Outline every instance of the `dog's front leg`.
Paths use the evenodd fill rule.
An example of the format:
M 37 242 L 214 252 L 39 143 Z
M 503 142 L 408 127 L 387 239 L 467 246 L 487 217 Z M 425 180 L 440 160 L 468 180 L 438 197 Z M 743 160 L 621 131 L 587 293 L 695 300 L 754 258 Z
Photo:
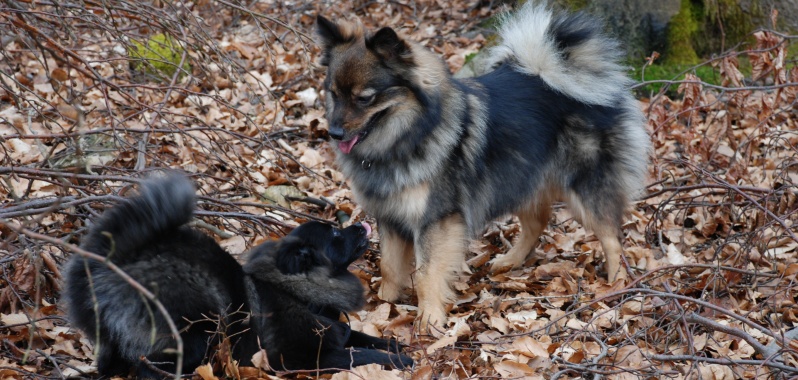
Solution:
M 462 216 L 455 214 L 433 223 L 420 231 L 416 243 L 416 260 L 417 272 L 415 286 L 419 300 L 419 314 L 423 326 L 427 323 L 439 326 L 446 322 L 447 306 L 455 301 L 455 294 L 450 286 L 457 275 L 462 271 L 464 256 L 467 246 L 467 228 Z
M 381 251 L 380 268 L 382 280 L 378 293 L 379 298 L 385 301 L 392 302 L 396 301 L 401 295 L 404 288 L 410 285 L 410 276 L 413 269 L 413 244 L 403 238 L 396 232 L 381 223 L 380 228 L 380 247 Z

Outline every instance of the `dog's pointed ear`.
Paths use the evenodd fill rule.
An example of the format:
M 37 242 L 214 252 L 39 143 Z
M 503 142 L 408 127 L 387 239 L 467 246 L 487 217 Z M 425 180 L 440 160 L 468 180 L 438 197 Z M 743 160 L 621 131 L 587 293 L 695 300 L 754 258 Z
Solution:
M 272 257 L 277 250 L 281 241 L 275 240 L 271 241 L 264 242 L 255 247 L 248 252 L 247 257 L 247 263 L 257 262 L 262 260 L 268 257 Z M 271 261 L 272 259 L 268 259 Z
M 327 49 L 338 44 L 346 42 L 340 27 L 336 24 L 328 19 L 320 15 L 317 15 L 316 32 L 320 39 L 320 42 L 325 49 Z
M 342 32 L 341 28 L 335 23 L 320 15 L 317 15 L 316 31 L 322 50 L 322 56 L 320 62 L 321 66 L 328 66 L 330 59 L 330 50 L 334 47 L 347 41 Z
M 410 46 L 401 38 L 397 34 L 391 27 L 384 27 L 378 31 L 375 35 L 365 41 L 367 48 L 373 52 L 384 61 L 393 62 L 397 61 L 407 63 L 412 62 L 412 56 Z

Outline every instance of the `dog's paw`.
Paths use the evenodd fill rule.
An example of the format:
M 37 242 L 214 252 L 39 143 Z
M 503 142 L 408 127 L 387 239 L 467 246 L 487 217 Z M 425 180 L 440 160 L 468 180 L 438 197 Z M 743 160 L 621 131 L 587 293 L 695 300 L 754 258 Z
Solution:
M 395 284 L 391 284 L 384 282 L 380 286 L 378 290 L 378 296 L 381 300 L 389 302 L 393 302 L 397 301 L 400 297 L 402 293 L 401 292 L 401 287 Z
M 490 270 L 493 274 L 506 272 L 516 267 L 520 266 L 521 263 L 517 262 L 514 257 L 508 254 L 501 254 L 489 262 Z
M 621 266 L 614 271 L 608 270 L 608 275 L 607 273 L 609 283 L 613 283 L 618 280 L 626 280 L 628 277 L 626 270 Z
M 433 333 L 432 329 L 440 331 L 445 330 L 444 327 L 448 320 L 447 312 L 443 309 L 438 307 L 424 307 L 424 305 L 419 305 L 419 316 L 417 319 L 417 327 L 422 331 Z
M 387 343 L 387 347 L 385 348 L 384 349 L 390 352 L 400 354 L 405 348 L 409 347 L 409 346 L 398 341 L 397 339 L 393 338 L 389 338 Z
M 626 280 L 628 275 L 625 266 L 618 260 L 611 260 L 610 256 L 606 261 L 605 266 L 607 273 L 607 279 L 609 283 L 613 283 L 618 280 Z

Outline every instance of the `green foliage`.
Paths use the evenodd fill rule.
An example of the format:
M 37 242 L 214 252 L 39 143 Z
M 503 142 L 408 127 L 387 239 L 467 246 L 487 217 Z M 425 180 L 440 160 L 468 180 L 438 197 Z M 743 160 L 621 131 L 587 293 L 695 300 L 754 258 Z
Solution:
M 721 85 L 720 70 L 708 63 L 703 64 L 699 66 L 684 64 L 669 64 L 664 62 L 645 67 L 644 73 L 641 72 L 642 62 L 635 62 L 630 65 L 637 68 L 633 79 L 640 82 L 653 81 L 659 80 L 670 81 L 684 80 L 684 73 L 691 73 L 695 75 L 703 82 L 714 85 Z M 668 83 L 650 83 L 636 89 L 638 95 L 643 96 L 649 96 L 657 93 Z M 749 78 L 752 74 L 752 69 L 750 61 L 744 56 L 738 56 L 739 69 L 744 76 Z M 667 89 L 666 95 L 673 96 L 677 94 L 678 84 L 673 84 Z
M 691 73 L 696 75 L 704 82 L 712 84 L 719 85 L 721 80 L 718 70 L 709 65 L 696 66 L 687 64 L 656 64 L 645 67 L 644 76 L 641 81 L 668 80 L 684 80 L 684 73 Z M 651 83 L 637 89 L 640 96 L 647 96 L 658 93 L 667 83 Z M 675 84 L 670 86 L 667 93 L 670 97 L 675 94 L 679 84 Z M 641 74 L 638 74 L 637 80 L 641 80 Z
M 153 36 L 145 44 L 136 40 L 132 40 L 128 52 L 129 57 L 133 60 L 132 65 L 134 69 L 141 69 L 150 74 L 159 75 L 166 78 L 172 78 L 179 66 L 185 50 L 181 44 L 166 34 L 161 33 Z M 181 76 L 190 70 L 190 66 L 187 58 L 183 63 Z

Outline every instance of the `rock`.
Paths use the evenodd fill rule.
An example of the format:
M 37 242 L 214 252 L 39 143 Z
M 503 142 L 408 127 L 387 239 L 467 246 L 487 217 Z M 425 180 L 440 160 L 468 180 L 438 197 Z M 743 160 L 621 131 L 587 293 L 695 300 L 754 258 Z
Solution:
M 663 52 L 665 48 L 666 34 L 668 23 L 679 11 L 681 0 L 596 0 L 589 1 L 584 10 L 589 13 L 603 17 L 608 33 L 619 39 L 625 47 L 629 58 L 636 60 L 644 59 L 654 51 Z
M 775 9 L 779 11 L 777 26 L 780 31 L 785 32 L 794 32 L 798 31 L 798 0 L 741 0 L 738 5 L 748 14 L 756 15 L 755 20 L 757 26 L 761 26 L 765 28 L 772 28 L 769 19 L 771 10 Z

